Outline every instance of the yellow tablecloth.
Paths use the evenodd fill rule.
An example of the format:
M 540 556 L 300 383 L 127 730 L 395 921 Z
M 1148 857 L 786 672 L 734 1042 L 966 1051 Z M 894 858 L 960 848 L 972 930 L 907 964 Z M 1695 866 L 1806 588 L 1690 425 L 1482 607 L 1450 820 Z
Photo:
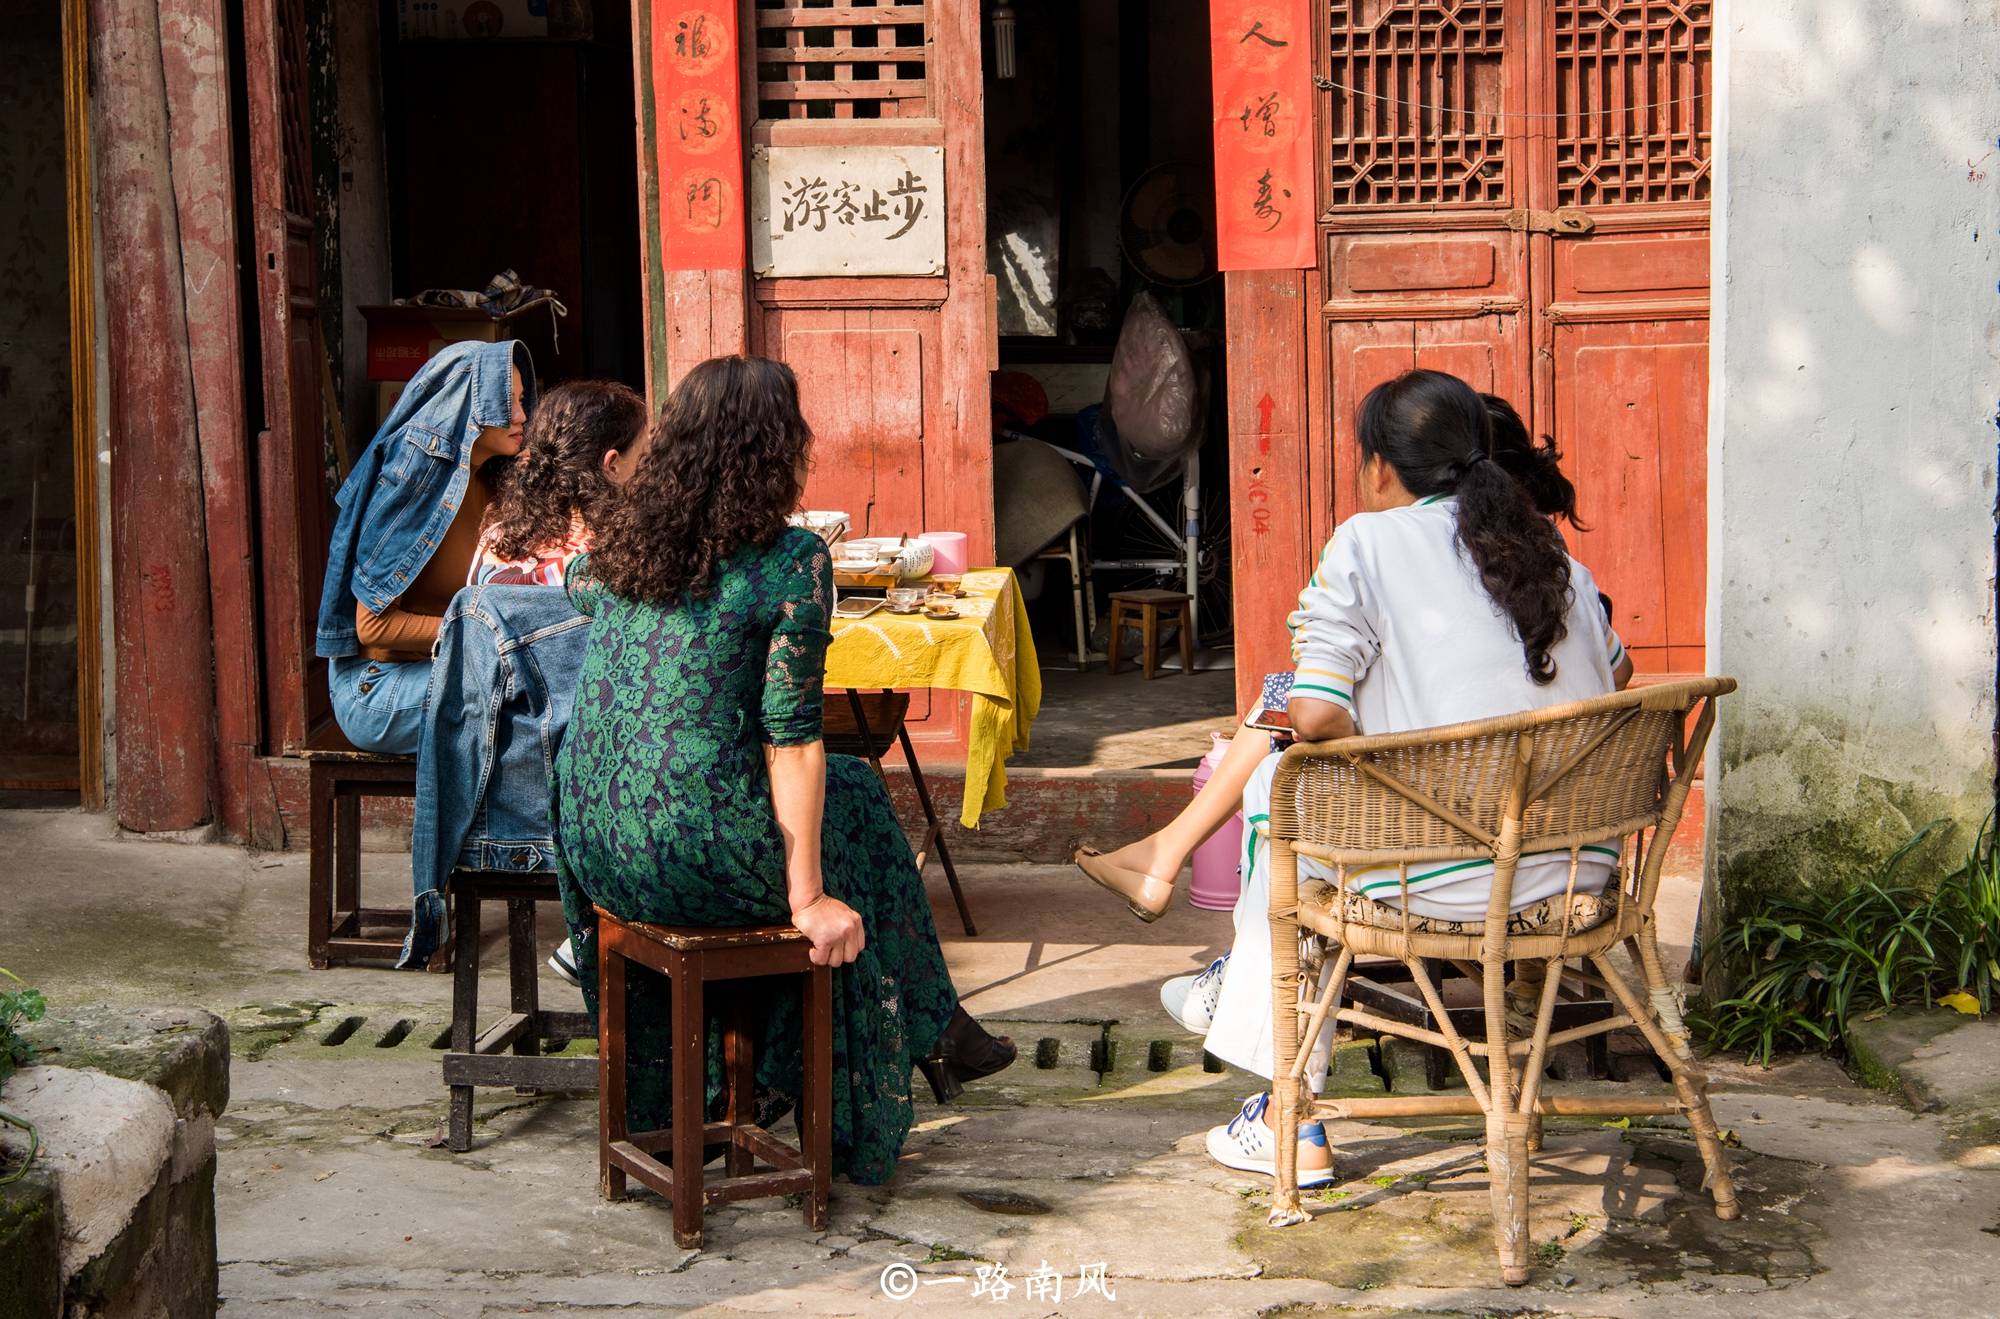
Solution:
M 969 692 L 973 698 L 961 824 L 975 829 L 983 811 L 1005 806 L 1005 761 L 1014 751 L 1028 749 L 1031 726 L 1040 709 L 1041 689 L 1037 657 L 1020 593 L 1010 568 L 969 571 L 962 580 L 967 596 L 958 602 L 961 618 L 942 622 L 880 610 L 862 620 L 834 620 L 825 678 L 827 687 L 873 689 L 939 688 Z

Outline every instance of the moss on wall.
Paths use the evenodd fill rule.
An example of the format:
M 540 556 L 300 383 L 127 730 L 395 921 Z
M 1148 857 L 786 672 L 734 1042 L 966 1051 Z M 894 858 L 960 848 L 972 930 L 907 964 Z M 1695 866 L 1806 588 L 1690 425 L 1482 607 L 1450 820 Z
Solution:
M 59 1204 L 53 1186 L 33 1173 L 25 1180 L 0 1189 L 0 1319 L 57 1319 L 61 1311 L 60 1251 L 62 1234 Z
M 1779 713 L 1766 710 L 1754 725 L 1729 732 L 1716 800 L 1719 813 L 1714 861 L 1721 903 L 1709 903 L 1711 917 L 1727 922 L 1769 896 L 1842 889 L 1880 873 L 1885 861 L 1928 823 L 1944 821 L 1906 860 L 1901 874 L 1918 881 L 1934 877 L 1958 863 L 1979 823 L 1993 806 L 1985 784 L 1937 784 L 1905 782 L 1874 771 L 1866 752 L 1882 743 L 1883 729 L 1855 730 L 1844 716 L 1825 710 Z

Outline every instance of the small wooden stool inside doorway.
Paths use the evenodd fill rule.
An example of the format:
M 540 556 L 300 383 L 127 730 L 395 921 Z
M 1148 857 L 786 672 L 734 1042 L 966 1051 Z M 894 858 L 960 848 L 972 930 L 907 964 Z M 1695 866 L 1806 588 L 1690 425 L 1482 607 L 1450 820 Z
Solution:
M 1110 631 L 1107 652 L 1107 673 L 1117 674 L 1121 655 L 1122 632 L 1127 626 L 1141 630 L 1143 677 L 1151 681 L 1157 668 L 1159 625 L 1163 614 L 1178 623 L 1180 658 L 1184 675 L 1193 673 L 1193 644 L 1191 598 L 1188 594 L 1157 589 L 1112 592 L 1108 597 L 1111 604 Z
M 599 907 L 599 1143 L 601 1194 L 608 1200 L 622 1199 L 628 1174 L 670 1201 L 677 1247 L 700 1249 L 704 1205 L 777 1195 L 802 1193 L 807 1228 L 821 1230 L 827 1223 L 831 1151 L 832 1013 L 830 968 L 810 964 L 810 942 L 793 926 L 734 928 L 669 927 L 623 921 Z M 783 1144 L 753 1120 L 757 995 L 725 991 L 723 1121 L 705 1123 L 706 1071 L 705 987 L 714 981 L 797 976 L 803 992 L 804 1082 L 796 1114 L 801 1147 Z M 671 1123 L 666 1129 L 637 1133 L 627 1131 L 625 1004 L 627 962 L 654 970 L 668 980 L 672 1022 Z M 726 1147 L 724 1177 L 704 1180 L 705 1145 Z

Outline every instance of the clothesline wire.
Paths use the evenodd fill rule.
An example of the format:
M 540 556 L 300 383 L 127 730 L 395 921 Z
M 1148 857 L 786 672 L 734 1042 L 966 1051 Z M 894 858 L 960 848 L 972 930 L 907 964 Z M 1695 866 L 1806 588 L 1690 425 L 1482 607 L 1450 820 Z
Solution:
M 1593 109 L 1558 112 L 1520 112 L 1440 106 L 1393 96 L 1387 96 L 1320 77 L 1315 77 L 1314 84 L 1319 89 L 1336 91 L 1436 114 L 1481 117 L 1495 119 L 1547 120 L 1556 121 L 1601 115 L 1636 114 L 1666 107 L 1695 103 L 1711 94 L 1697 91 L 1687 96 L 1617 107 L 1606 106 Z

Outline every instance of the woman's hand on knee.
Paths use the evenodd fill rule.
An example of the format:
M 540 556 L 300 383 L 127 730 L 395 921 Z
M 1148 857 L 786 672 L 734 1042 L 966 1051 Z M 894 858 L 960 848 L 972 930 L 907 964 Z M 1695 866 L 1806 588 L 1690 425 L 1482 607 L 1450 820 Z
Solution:
M 823 896 L 792 914 L 793 923 L 813 943 L 809 958 L 813 964 L 839 967 L 853 962 L 866 945 L 861 918 L 850 906 L 829 895 Z

